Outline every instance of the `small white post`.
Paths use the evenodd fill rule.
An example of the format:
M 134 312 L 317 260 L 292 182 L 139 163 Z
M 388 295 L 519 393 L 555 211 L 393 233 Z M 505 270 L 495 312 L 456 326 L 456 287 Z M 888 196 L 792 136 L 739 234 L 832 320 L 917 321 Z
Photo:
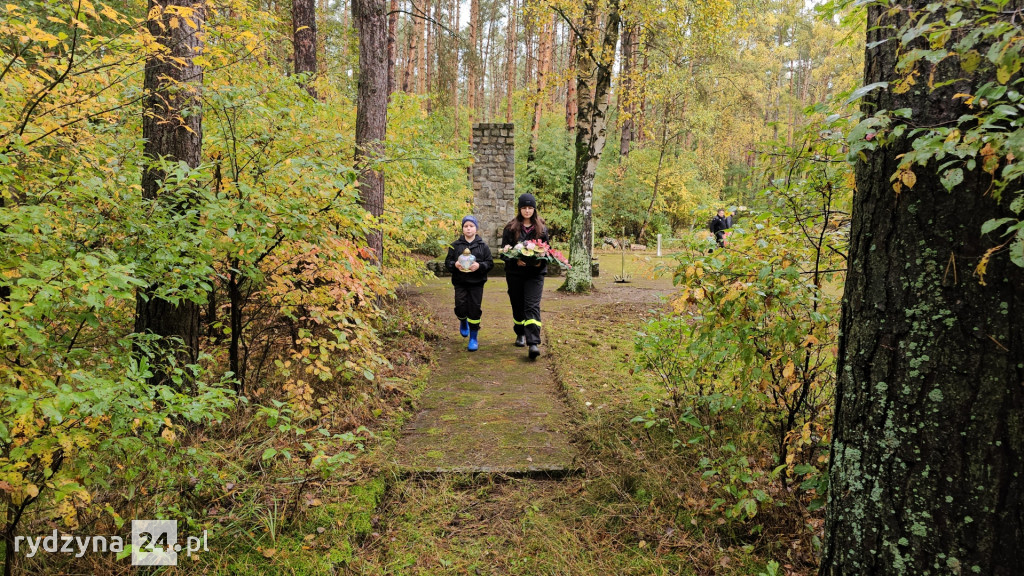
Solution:
M 662 234 L 657 234 L 657 256 L 660 257 L 662 256 L 661 242 L 662 238 Z

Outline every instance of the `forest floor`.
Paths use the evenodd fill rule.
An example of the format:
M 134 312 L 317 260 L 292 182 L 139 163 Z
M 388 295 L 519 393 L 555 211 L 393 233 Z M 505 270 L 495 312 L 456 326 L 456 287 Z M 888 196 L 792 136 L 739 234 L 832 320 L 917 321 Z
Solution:
M 404 323 L 422 327 L 391 336 L 393 363 L 405 363 L 385 387 L 393 392 L 391 405 L 373 409 L 366 450 L 343 475 L 293 488 L 283 483 L 275 494 L 265 490 L 250 521 L 210 542 L 211 552 L 168 574 L 553 575 L 757 575 L 765 572 L 768 559 L 782 560 L 785 574 L 809 574 L 802 527 L 764 515 L 756 524 L 728 523 L 712 510 L 713 494 L 695 471 L 701 454 L 673 447 L 673 439 L 662 430 L 630 422 L 666 397 L 663 383 L 639 368 L 633 341 L 646 322 L 658 317 L 672 291 L 672 259 L 627 253 L 625 267 L 631 283 L 613 282 L 622 265 L 620 253 L 600 253 L 602 274 L 588 296 L 558 293 L 563 278 L 548 277 L 542 302 L 542 356 L 531 363 L 524 348 L 516 348 L 503 276 L 487 283 L 479 352 L 468 353 L 452 310 L 453 292 L 449 278 L 433 278 L 402 291 Z M 278 501 L 298 501 L 289 514 L 278 513 Z
M 495 277 L 487 283 L 480 352 L 467 353 L 451 308 L 452 290 L 448 279 L 433 280 L 412 292 L 415 304 L 444 326 L 434 364 L 418 404 L 423 411 L 407 425 L 392 455 L 392 479 L 374 516 L 374 531 L 365 539 L 346 568 L 354 574 L 757 574 L 764 566 L 753 546 L 731 547 L 720 544 L 717 527 L 704 527 L 687 509 L 701 501 L 700 491 L 688 495 L 685 462 L 666 449 L 664 439 L 653 439 L 630 420 L 658 398 L 661 385 L 635 369 L 633 340 L 645 321 L 656 316 L 672 289 L 669 258 L 626 254 L 626 272 L 632 275 L 631 283 L 614 283 L 613 276 L 621 273 L 621 255 L 607 252 L 601 255 L 602 274 L 590 295 L 578 296 L 556 292 L 563 279 L 548 277 L 542 302 L 543 354 L 535 363 L 527 360 L 525 349 L 515 348 L 504 279 Z

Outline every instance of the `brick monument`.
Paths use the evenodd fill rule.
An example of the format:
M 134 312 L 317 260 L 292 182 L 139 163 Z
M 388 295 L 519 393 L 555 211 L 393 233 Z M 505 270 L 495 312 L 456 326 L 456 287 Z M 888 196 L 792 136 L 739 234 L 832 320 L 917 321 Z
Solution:
M 514 123 L 480 123 L 473 125 L 472 147 L 475 158 L 471 171 L 472 185 L 474 193 L 473 211 L 479 222 L 479 233 L 482 239 L 488 243 L 495 254 L 500 246 L 501 233 L 504 225 L 515 216 L 514 137 Z

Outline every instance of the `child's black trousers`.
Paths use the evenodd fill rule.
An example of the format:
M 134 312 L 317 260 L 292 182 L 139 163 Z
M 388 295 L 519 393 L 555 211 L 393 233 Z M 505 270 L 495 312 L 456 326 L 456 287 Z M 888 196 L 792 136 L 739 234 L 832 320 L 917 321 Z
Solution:
M 484 286 L 484 284 L 474 285 L 467 285 L 455 284 L 455 306 L 454 311 L 456 315 L 460 320 L 464 319 L 468 320 L 473 330 L 478 330 L 480 326 L 480 321 L 482 313 L 481 309 Z

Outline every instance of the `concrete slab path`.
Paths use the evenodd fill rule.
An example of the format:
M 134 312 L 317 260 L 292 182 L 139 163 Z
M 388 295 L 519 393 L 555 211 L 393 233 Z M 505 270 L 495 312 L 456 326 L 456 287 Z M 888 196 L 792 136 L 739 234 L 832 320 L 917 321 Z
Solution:
M 412 474 L 461 472 L 502 473 L 513 475 L 562 475 L 579 471 L 577 452 L 570 441 L 568 412 L 560 397 L 546 353 L 536 360 L 528 359 L 526 349 L 514 347 L 513 324 L 504 276 L 491 277 L 485 287 L 479 351 L 468 352 L 453 312 L 453 289 L 448 278 L 431 279 L 426 285 L 413 289 L 409 296 L 420 300 L 445 326 L 436 365 L 420 401 L 421 411 L 405 428 L 395 453 L 395 460 L 401 470 Z M 542 303 L 542 320 L 546 321 L 544 302 L 561 299 L 555 289 L 562 284 L 562 278 L 547 278 Z

